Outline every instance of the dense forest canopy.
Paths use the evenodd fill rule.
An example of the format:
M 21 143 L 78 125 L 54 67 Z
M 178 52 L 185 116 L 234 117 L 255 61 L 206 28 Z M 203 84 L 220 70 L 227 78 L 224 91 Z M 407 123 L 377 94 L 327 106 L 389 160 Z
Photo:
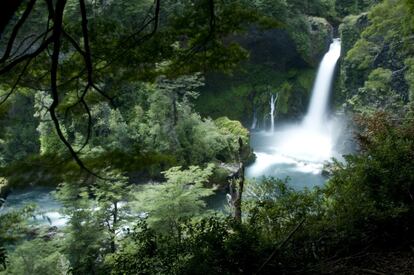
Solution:
M 6 0 L 0 7 L 0 210 L 0 274 L 349 274 L 410 274 L 414 268 L 413 246 L 414 182 L 414 3 L 409 0 L 103 0 Z M 321 171 L 324 183 L 314 188 L 304 176 L 303 189 L 293 188 L 292 179 L 267 176 L 252 179 L 246 172 L 259 156 L 254 138 L 261 133 L 273 137 L 273 127 L 299 121 L 305 116 L 319 65 L 335 37 L 340 37 L 341 55 L 334 76 L 329 108 L 332 116 L 340 116 L 346 127 L 333 130 L 339 137 L 343 155 L 329 160 Z M 52 200 L 58 209 L 53 212 L 32 204 L 14 208 L 13 197 L 28 190 Z M 56 224 L 53 215 L 58 215 L 63 224 Z M 305 170 L 315 164 L 309 162 L 302 165 Z

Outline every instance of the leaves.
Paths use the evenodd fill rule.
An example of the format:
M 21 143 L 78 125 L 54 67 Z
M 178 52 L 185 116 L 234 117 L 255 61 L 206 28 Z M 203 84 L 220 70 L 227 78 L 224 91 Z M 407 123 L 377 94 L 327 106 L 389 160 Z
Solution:
M 148 222 L 153 228 L 162 232 L 174 232 L 179 229 L 180 222 L 188 220 L 196 216 L 201 215 L 206 206 L 203 198 L 207 197 L 213 194 L 213 190 L 209 188 L 204 187 L 212 173 L 213 165 L 208 165 L 205 169 L 195 166 L 191 166 L 185 170 L 180 167 L 173 167 L 163 173 L 167 180 L 165 183 L 157 184 L 151 184 L 144 187 L 143 190 L 136 194 L 136 201 L 135 209 L 148 215 Z

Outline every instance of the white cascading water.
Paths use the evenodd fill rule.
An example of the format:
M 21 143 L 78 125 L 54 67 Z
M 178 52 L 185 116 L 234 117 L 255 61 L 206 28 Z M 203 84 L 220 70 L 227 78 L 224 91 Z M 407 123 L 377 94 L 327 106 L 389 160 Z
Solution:
M 278 94 L 275 97 L 272 93 L 271 95 L 270 102 L 270 109 L 271 125 L 270 132 L 274 132 L 274 125 L 275 116 L 274 118 L 275 112 L 275 103 L 277 102 Z
M 270 129 L 275 131 L 258 133 L 252 136 L 252 145 L 255 151 L 257 157 L 255 163 L 247 169 L 247 175 L 251 177 L 268 176 L 276 176 L 281 178 L 296 173 L 300 174 L 298 180 L 309 180 L 301 175 L 305 173 L 320 174 L 324 161 L 328 160 L 334 156 L 334 148 L 337 138 L 338 131 L 334 131 L 334 122 L 328 119 L 328 103 L 336 65 L 340 56 L 341 48 L 340 39 L 334 39 L 328 51 L 323 58 L 320 64 L 315 81 L 307 114 L 301 123 L 274 129 L 272 125 Z M 275 100 L 272 97 L 271 104 Z
M 250 129 L 253 130 L 255 130 L 257 125 L 257 118 L 256 111 L 254 111 L 253 114 L 253 119 L 252 124 Z
M 327 111 L 328 101 L 333 80 L 336 64 L 340 56 L 341 50 L 341 45 L 339 39 L 334 39 L 333 43 L 330 46 L 330 48 L 323 58 L 320 64 L 317 75 L 312 92 L 312 95 L 307 114 L 304 120 L 305 125 L 309 127 L 315 127 L 319 128 L 323 127 L 327 115 Z

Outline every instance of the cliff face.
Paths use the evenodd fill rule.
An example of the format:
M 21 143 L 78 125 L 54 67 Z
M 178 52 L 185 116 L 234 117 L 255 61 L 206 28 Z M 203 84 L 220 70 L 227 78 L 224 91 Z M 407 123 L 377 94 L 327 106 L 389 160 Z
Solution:
M 332 26 L 323 18 L 304 16 L 298 19 L 297 25 L 279 29 L 262 30 L 252 29 L 246 36 L 235 38 L 238 42 L 250 52 L 249 60 L 240 66 L 240 70 L 229 76 L 221 74 L 211 74 L 206 76 L 206 86 L 196 103 L 197 109 L 202 115 L 214 117 L 227 116 L 232 119 L 242 121 L 244 125 L 250 127 L 255 115 L 259 126 L 265 129 L 268 125 L 270 108 L 269 100 L 272 94 L 279 94 L 276 109 L 276 119 L 288 119 L 300 117 L 306 110 L 309 95 L 315 75 L 315 71 L 323 55 L 327 50 L 332 38 Z
M 343 23 L 339 28 L 343 46 L 343 56 L 340 75 L 341 83 L 341 95 L 347 109 L 359 113 L 370 113 L 380 110 L 387 111 L 396 115 L 400 115 L 408 111 L 413 100 L 414 76 L 413 77 L 414 35 L 413 28 L 409 28 L 411 15 L 404 1 L 391 1 L 387 0 L 374 7 L 367 13 L 363 13 L 357 16 L 349 16 L 344 19 Z

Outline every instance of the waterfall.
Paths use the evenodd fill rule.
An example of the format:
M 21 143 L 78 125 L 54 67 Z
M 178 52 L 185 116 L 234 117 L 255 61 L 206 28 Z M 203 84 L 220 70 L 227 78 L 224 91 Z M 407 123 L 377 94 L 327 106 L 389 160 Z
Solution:
M 304 121 L 305 126 L 312 128 L 316 128 L 320 129 L 323 126 L 326 119 L 327 109 L 329 96 L 333 80 L 336 64 L 340 56 L 341 48 L 340 39 L 334 39 L 332 43 L 328 52 L 326 53 L 321 62 L 318 70 L 316 79 L 313 87 L 311 99 L 308 111 Z
M 275 104 L 277 101 L 278 95 L 277 93 L 275 97 L 272 93 L 271 95 L 270 102 L 270 111 L 271 123 L 271 127 L 270 132 L 274 132 L 274 120 L 275 108 Z
M 253 117 L 252 124 L 250 129 L 253 130 L 255 130 L 257 126 L 257 119 L 256 110 L 254 110 L 253 113 Z
M 281 177 L 294 175 L 297 183 L 305 184 L 303 174 L 311 174 L 315 175 L 315 184 L 320 184 L 324 182 L 324 179 L 318 177 L 323 167 L 323 163 L 335 156 L 341 156 L 335 150 L 335 146 L 340 134 L 341 123 L 328 117 L 328 102 L 332 86 L 335 68 L 340 56 L 341 47 L 339 39 L 334 39 L 328 51 L 321 61 L 314 84 L 307 114 L 301 123 L 295 123 L 274 129 L 274 120 L 275 104 L 277 100 L 277 96 L 272 95 L 270 101 L 271 133 L 258 132 L 253 135 L 252 144 L 257 157 L 255 163 L 248 168 L 246 174 L 249 177 L 258 177 L 263 175 Z

